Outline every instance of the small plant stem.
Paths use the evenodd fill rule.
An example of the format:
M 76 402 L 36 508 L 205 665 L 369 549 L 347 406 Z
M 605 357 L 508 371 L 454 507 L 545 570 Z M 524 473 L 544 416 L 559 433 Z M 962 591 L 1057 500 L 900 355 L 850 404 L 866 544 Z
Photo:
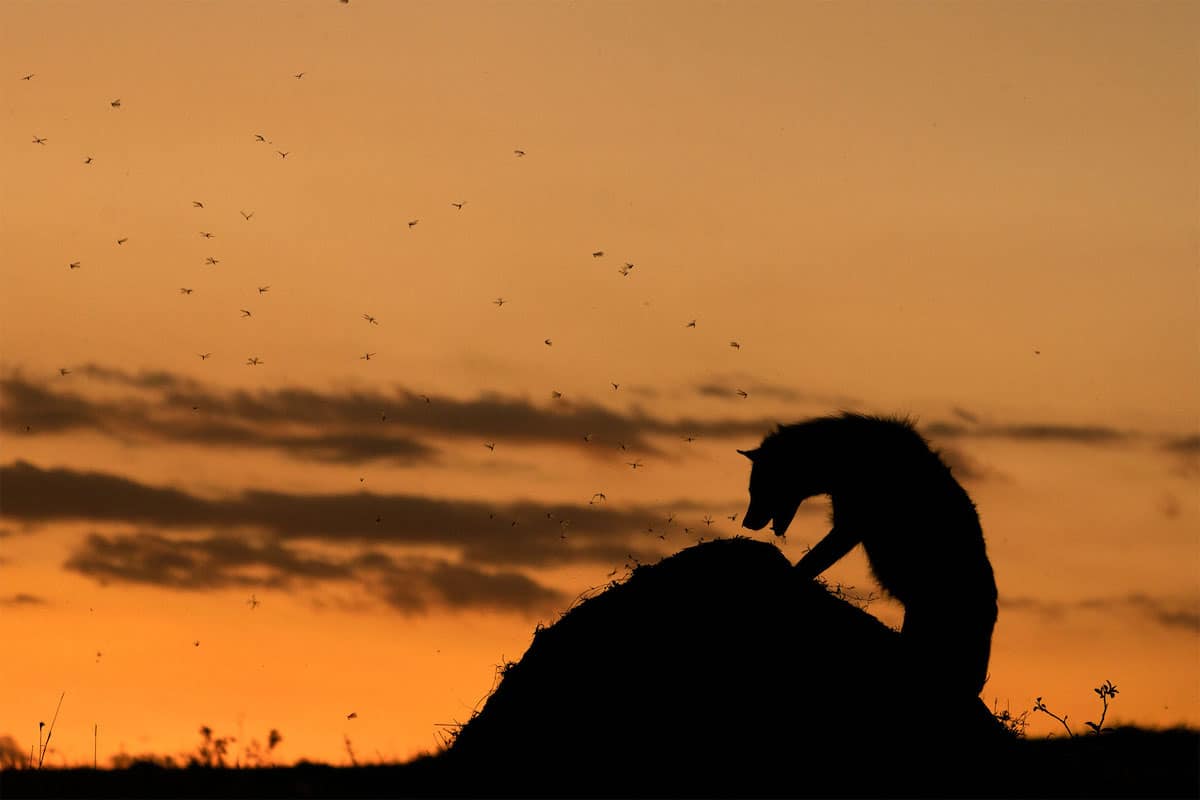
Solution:
M 1103 706 L 1101 717 L 1095 728 L 1097 734 L 1103 727 L 1109 703 L 1107 694 L 1103 694 L 1101 695 Z
M 49 742 L 52 736 L 54 727 L 63 699 L 65 696 L 65 691 L 63 691 L 57 704 L 55 713 L 46 736 L 41 752 L 38 763 L 38 768 L 41 769 L 48 747 Z
M 1049 710 L 1043 702 L 1041 697 L 1037 697 L 1033 710 L 1044 713 L 1056 720 L 1061 724 L 1068 733 L 1069 737 L 1074 738 L 1074 735 L 1066 721 L 1066 717 L 1060 717 Z
M 1059 717 L 1055 714 L 1047 710 L 1045 713 L 1060 722 L 1071 738 L 1074 738 L 1074 734 L 1067 723 L 1065 717 Z

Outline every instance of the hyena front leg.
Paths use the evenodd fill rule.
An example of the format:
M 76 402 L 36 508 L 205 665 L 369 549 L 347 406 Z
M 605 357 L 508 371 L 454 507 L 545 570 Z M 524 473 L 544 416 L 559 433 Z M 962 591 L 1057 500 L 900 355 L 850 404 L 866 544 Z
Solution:
M 825 537 L 798 561 L 794 568 L 806 579 L 814 579 L 843 557 L 861 541 L 861 537 L 856 536 L 851 529 L 835 526 Z

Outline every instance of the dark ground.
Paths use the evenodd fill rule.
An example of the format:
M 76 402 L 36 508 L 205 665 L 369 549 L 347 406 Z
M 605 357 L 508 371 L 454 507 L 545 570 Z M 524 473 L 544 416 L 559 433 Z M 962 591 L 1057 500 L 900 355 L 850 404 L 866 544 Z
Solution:
M 796 580 L 785 557 L 771 544 L 736 538 L 693 547 L 655 565 L 641 567 L 626 581 L 575 607 L 554 625 L 538 630 L 521 661 L 510 666 L 481 713 L 467 723 L 446 753 L 401 765 L 346 768 L 317 765 L 262 769 L 164 768 L 146 765 L 119 771 L 53 770 L 0 772 L 0 800 L 21 797 L 436 797 L 536 796 L 645 797 L 1200 797 L 1200 732 L 1121 729 L 1069 739 L 1021 740 L 1006 734 L 979 699 L 951 697 L 908 667 L 898 634 L 811 581 Z
M 147 764 L 119 771 L 82 769 L 0 772 L 0 798 L 360 798 L 481 797 L 515 795 L 487 787 L 486 779 L 480 780 L 475 790 L 452 789 L 460 780 L 443 772 L 434 760 L 391 766 L 335 767 L 320 765 L 238 770 L 198 767 L 173 770 Z M 1029 740 L 1019 743 L 1011 760 L 996 764 L 980 777 L 978 792 L 953 796 L 1005 798 L 1200 798 L 1200 732 L 1193 730 L 1153 731 L 1118 729 L 1098 737 Z M 885 786 L 872 793 L 852 791 L 852 782 L 845 791 L 809 792 L 802 785 L 749 788 L 727 796 L 818 797 L 926 797 L 937 793 L 889 791 Z M 722 795 L 705 792 L 645 791 L 636 776 L 625 776 L 623 790 L 606 794 L 594 791 L 583 774 L 561 792 L 545 792 L 553 796 L 614 797 L 709 797 Z

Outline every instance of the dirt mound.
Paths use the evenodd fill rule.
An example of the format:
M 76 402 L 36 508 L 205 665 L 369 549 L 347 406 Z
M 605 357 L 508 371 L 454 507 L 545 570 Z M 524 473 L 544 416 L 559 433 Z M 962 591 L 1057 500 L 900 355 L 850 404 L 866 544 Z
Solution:
M 464 726 L 445 758 L 465 793 L 532 795 L 803 795 L 980 793 L 972 782 L 982 766 L 1009 742 L 978 698 L 951 698 L 906 667 L 899 634 L 813 582 L 796 578 L 787 559 L 773 545 L 737 537 L 694 546 L 654 565 L 639 567 L 628 580 L 577 606 L 552 626 L 538 630 L 526 654 L 508 670 L 480 713 Z

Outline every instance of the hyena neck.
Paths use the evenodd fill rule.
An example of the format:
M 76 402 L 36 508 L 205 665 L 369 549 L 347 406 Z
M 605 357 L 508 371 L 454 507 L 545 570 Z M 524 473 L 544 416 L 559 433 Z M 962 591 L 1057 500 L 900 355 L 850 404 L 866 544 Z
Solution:
M 764 449 L 769 450 L 788 473 L 799 477 L 809 494 L 828 494 L 833 497 L 846 497 L 904 486 L 914 468 L 936 457 L 910 422 L 905 419 L 844 413 L 780 427 L 764 441 Z
M 824 494 L 831 495 L 845 491 L 851 467 L 845 432 L 839 424 L 841 418 L 830 417 L 815 419 L 791 425 L 781 426 L 763 442 L 763 447 L 785 474 L 797 476 L 798 487 L 805 497 Z

